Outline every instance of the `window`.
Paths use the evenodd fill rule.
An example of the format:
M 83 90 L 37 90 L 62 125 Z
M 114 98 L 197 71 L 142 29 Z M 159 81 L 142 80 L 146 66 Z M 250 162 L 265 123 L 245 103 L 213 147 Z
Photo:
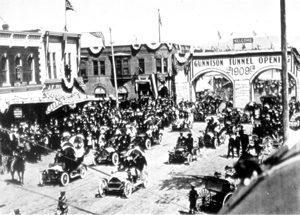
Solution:
M 98 76 L 99 74 L 99 70 L 98 72 L 99 69 L 98 62 L 99 61 L 95 60 L 93 62 L 94 76 Z
M 117 59 L 116 62 L 116 71 L 117 75 L 121 75 L 122 73 L 122 60 L 121 59 Z
M 106 98 L 106 93 L 105 89 L 101 87 L 97 87 L 94 92 L 95 94 L 95 98 L 101 98 L 99 99 L 104 100 L 105 96 Z
M 28 69 L 27 78 L 28 82 L 32 81 L 33 73 L 32 75 L 33 71 L 33 60 L 31 56 L 28 58 Z
M 156 59 L 156 69 L 157 73 L 161 73 L 162 71 L 161 59 Z
M 15 72 L 16 78 L 15 82 L 22 82 L 23 80 L 22 66 L 22 62 L 20 56 L 18 55 L 15 60 Z
M 129 74 L 128 63 L 128 59 L 123 59 L 123 73 L 124 75 L 128 75 Z
M 1 59 L 1 69 L 0 73 L 1 71 L 0 78 L 0 83 L 3 87 L 4 82 L 5 84 L 6 82 L 7 66 L 7 59 L 4 55 Z
M 129 63 L 127 58 L 117 58 L 116 61 L 116 71 L 117 75 L 128 75 L 130 74 L 129 67 Z
M 145 72 L 145 64 L 144 59 L 139 59 L 139 63 L 138 61 L 139 65 L 139 72 L 140 74 L 144 74 Z
M 163 71 L 164 73 L 168 73 L 168 60 L 169 59 L 165 58 L 163 60 L 163 67 L 164 67 Z
M 86 77 L 86 62 L 85 61 L 81 61 L 80 65 L 79 76 L 84 77 Z
M 101 75 L 105 75 L 105 61 L 100 61 L 100 73 Z
M 56 53 L 52 53 L 52 54 L 53 68 L 52 66 L 53 70 L 54 78 L 56 79 L 57 78 L 56 69 Z
M 50 53 L 48 53 L 47 56 L 47 64 L 48 74 L 48 78 L 51 79 L 51 64 L 50 57 Z
M 71 53 L 68 53 L 68 63 L 70 70 L 71 68 Z

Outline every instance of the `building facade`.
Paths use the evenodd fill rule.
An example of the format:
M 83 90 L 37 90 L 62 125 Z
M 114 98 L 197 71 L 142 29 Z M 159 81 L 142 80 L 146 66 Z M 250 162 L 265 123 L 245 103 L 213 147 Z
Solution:
M 17 120 L 21 121 L 25 118 L 34 119 L 44 115 L 49 105 L 55 103 L 58 97 L 61 98 L 60 106 L 65 104 L 64 99 L 73 92 L 66 92 L 61 88 L 71 89 L 76 81 L 78 76 L 80 54 L 80 35 L 76 34 L 57 32 L 44 31 L 40 30 L 18 31 L 10 31 L 5 23 L 0 31 L 0 101 L 0 107 L 1 113 L 6 115 L 8 119 Z
M 206 91 L 212 91 L 224 101 L 233 101 L 234 107 L 244 108 L 246 104 L 250 102 L 261 103 L 261 97 L 280 96 L 282 87 L 281 77 L 282 69 L 281 50 L 266 49 L 264 50 L 245 50 L 233 51 L 211 52 L 196 52 L 190 53 L 190 57 L 187 57 L 182 60 L 188 67 L 188 71 L 178 70 L 175 80 L 176 84 L 176 93 L 183 98 L 189 98 L 190 101 L 197 101 L 197 94 Z M 300 60 L 300 56 L 298 52 L 295 48 L 291 47 L 288 50 L 288 62 L 287 62 L 289 89 L 289 99 L 294 98 L 299 101 L 300 89 L 299 84 Z M 176 57 L 180 60 L 178 56 Z
M 87 93 L 101 99 L 109 98 L 110 97 L 115 98 L 116 92 L 114 82 L 113 60 L 112 56 L 114 56 L 116 74 L 117 82 L 118 96 L 120 100 L 129 99 L 133 99 L 152 96 L 156 97 L 158 95 L 162 97 L 172 95 L 172 56 L 175 51 L 176 53 L 176 46 L 173 44 L 164 43 L 158 44 L 141 44 L 131 45 L 113 46 L 114 52 L 112 55 L 111 47 L 107 47 L 104 49 L 82 48 L 81 53 L 80 74 L 87 77 Z

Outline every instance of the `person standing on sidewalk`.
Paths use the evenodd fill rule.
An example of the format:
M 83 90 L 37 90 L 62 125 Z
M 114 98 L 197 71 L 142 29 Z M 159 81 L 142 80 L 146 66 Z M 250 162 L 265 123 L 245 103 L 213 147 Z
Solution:
M 189 209 L 190 207 L 189 213 L 193 214 L 197 211 L 196 207 L 197 197 L 198 199 L 198 194 L 196 190 L 195 189 L 193 184 L 191 184 L 191 189 L 189 193 L 189 199 L 190 205 Z
M 60 193 L 61 195 L 58 200 L 57 210 L 55 214 L 58 215 L 67 215 L 68 213 L 68 207 L 66 195 L 65 191 L 61 191 Z

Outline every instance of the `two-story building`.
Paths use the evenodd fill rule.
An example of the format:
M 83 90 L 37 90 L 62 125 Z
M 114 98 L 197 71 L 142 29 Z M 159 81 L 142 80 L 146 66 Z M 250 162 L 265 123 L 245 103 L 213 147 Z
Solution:
M 177 45 L 169 43 L 153 43 L 151 44 L 119 45 L 113 47 L 114 52 L 112 54 L 112 48 L 108 46 L 102 49 L 86 48 L 81 48 L 81 57 L 80 70 L 81 74 L 86 74 L 88 82 L 86 83 L 87 87 L 87 93 L 93 95 L 97 98 L 114 98 L 116 94 L 116 88 L 114 84 L 113 60 L 112 58 L 114 55 L 117 84 L 118 96 L 120 100 L 131 99 L 153 96 L 155 97 L 159 96 L 163 97 L 168 96 L 173 96 L 172 85 L 172 81 L 173 61 L 172 57 L 175 52 L 177 52 Z
M 84 85 L 82 80 L 78 77 L 80 53 L 80 34 L 76 34 L 61 32 L 55 32 L 39 30 L 17 31 L 10 31 L 6 23 L 0 31 L 0 105 L 1 114 L 0 115 L 2 123 L 9 123 L 25 119 L 34 120 L 41 120 L 48 114 L 65 105 L 72 105 L 89 99 L 84 93 Z

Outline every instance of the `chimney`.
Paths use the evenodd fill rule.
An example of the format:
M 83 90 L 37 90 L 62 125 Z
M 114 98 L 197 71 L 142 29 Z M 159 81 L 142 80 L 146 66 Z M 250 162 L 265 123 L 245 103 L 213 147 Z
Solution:
M 2 27 L 3 30 L 8 31 L 9 29 L 9 25 L 7 24 L 3 24 Z

